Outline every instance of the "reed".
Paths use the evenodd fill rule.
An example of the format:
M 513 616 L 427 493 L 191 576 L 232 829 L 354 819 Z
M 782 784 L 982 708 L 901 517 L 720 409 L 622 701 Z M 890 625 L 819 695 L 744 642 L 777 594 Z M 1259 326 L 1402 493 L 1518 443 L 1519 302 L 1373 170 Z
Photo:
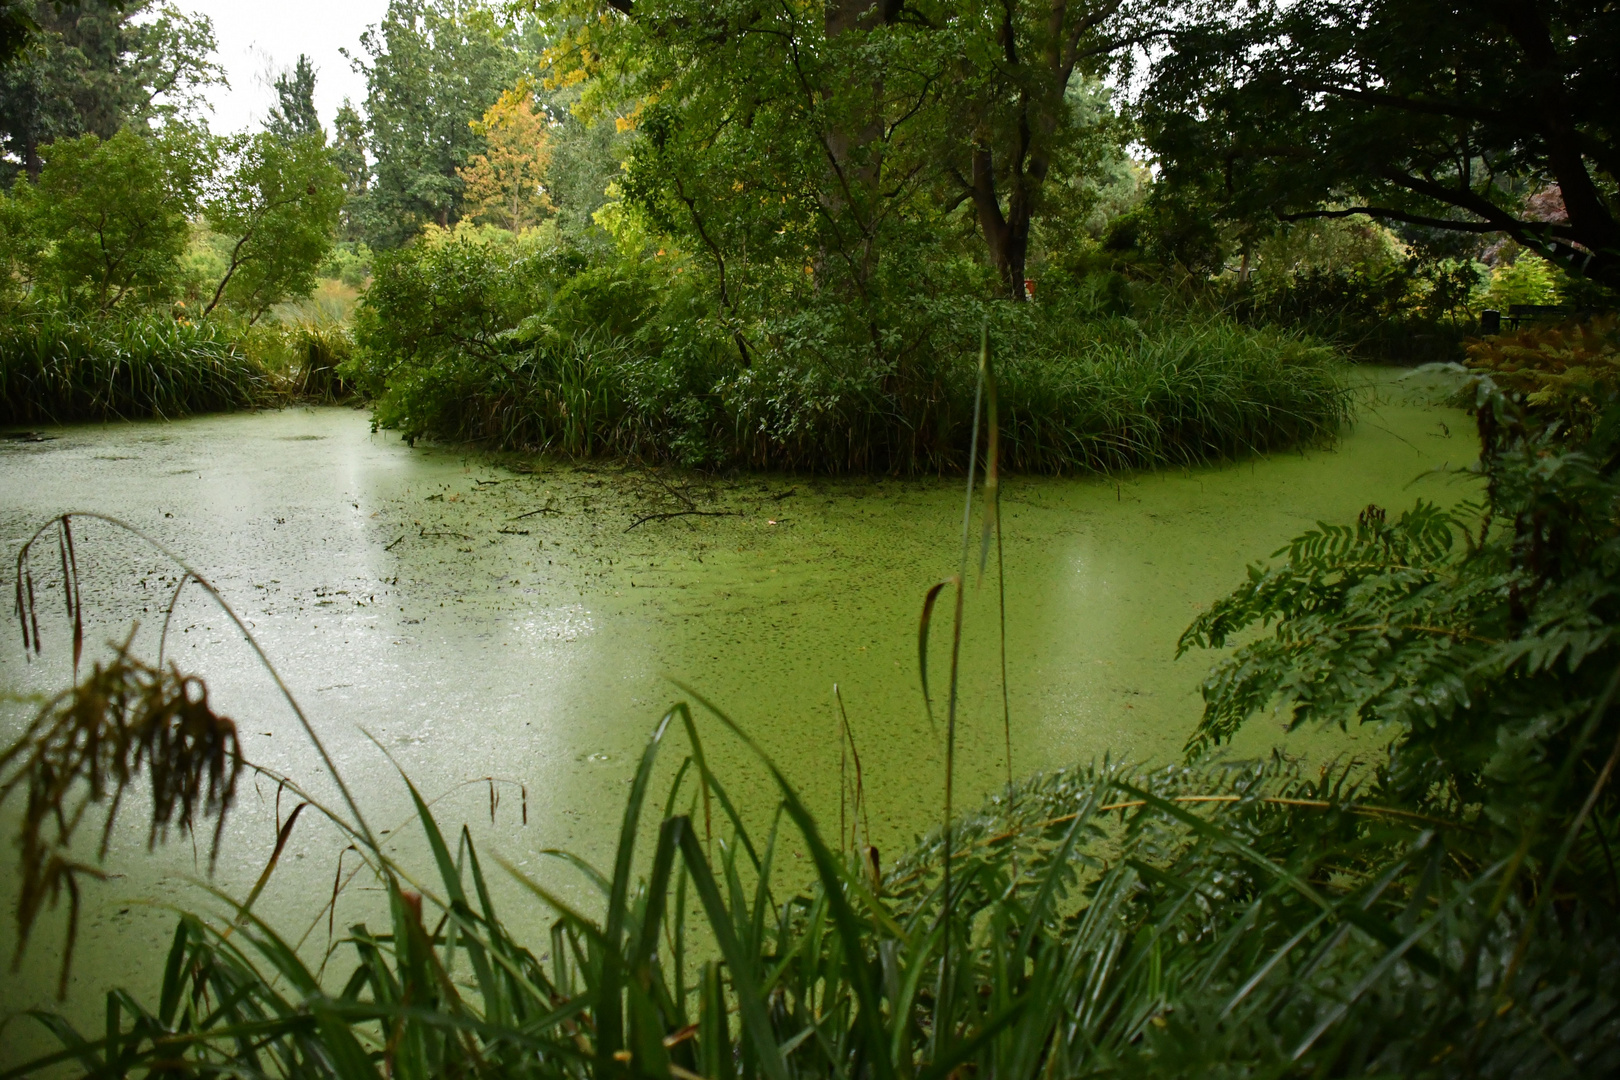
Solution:
M 1351 415 L 1351 397 L 1336 353 L 1285 331 L 1253 330 L 1174 296 L 1144 293 L 1134 301 L 1093 280 L 1054 275 L 1036 304 L 994 302 L 967 282 L 924 274 L 865 306 L 829 295 L 782 293 L 751 317 L 719 321 L 691 276 L 649 262 L 618 260 L 575 270 L 559 255 L 459 242 L 414 246 L 388 255 L 356 313 L 356 357 L 349 370 L 376 405 L 375 422 L 410 439 L 428 438 L 579 456 L 622 456 L 708 468 L 734 467 L 831 473 L 961 474 L 969 466 L 980 327 L 988 323 L 1001 368 L 1003 464 L 1011 472 L 1056 473 L 1176 466 L 1334 438 Z
M 582 456 L 622 456 L 648 460 L 820 472 L 956 472 L 965 471 L 972 428 L 975 364 L 950 358 L 895 370 L 863 363 L 847 370 L 765 354 L 749 370 L 725 375 L 705 370 L 674 370 L 627 338 L 587 330 L 571 337 L 483 355 L 441 354 L 428 363 L 396 362 L 386 380 L 373 383 L 376 422 L 408 436 Z M 1164 320 L 1148 327 L 1123 318 L 1076 324 L 1071 339 L 1015 355 L 1003 364 L 1000 384 L 1004 467 L 1026 473 L 1103 472 L 1204 462 L 1333 439 L 1353 415 L 1348 384 L 1332 351 L 1277 332 L 1249 330 L 1217 318 Z
M 189 322 L 158 314 L 107 317 L 80 316 L 54 309 L 11 313 L 0 327 L 0 424 L 29 424 L 164 417 L 251 407 L 269 399 L 271 387 L 263 369 L 246 355 L 228 329 L 214 322 Z
M 576 909 L 511 865 L 504 867 L 554 919 L 545 940 L 519 942 L 505 927 L 471 831 L 445 832 L 415 788 L 409 788 L 432 866 L 402 867 L 350 825 L 346 830 L 387 900 L 382 924 L 356 923 L 325 952 L 306 958 L 248 903 L 233 903 L 223 919 L 188 913 L 179 920 L 160 984 L 147 994 L 109 993 L 105 1028 L 78 1033 L 61 1018 L 40 1014 L 63 1048 L 4 1074 L 333 1076 L 342 1078 L 465 1076 L 721 1078 L 1102 1076 L 1400 1074 L 1437 1057 L 1456 1059 L 1444 1076 L 1507 1058 L 1522 1076 L 1599 1075 L 1618 1064 L 1615 1005 L 1593 982 L 1614 965 L 1612 941 L 1583 941 L 1551 920 L 1519 973 L 1507 973 L 1523 909 L 1491 910 L 1503 863 L 1460 869 L 1467 822 L 1412 820 L 1371 802 L 1341 773 L 1310 780 L 1282 762 L 1244 768 L 1143 771 L 1114 766 L 1060 771 L 1017 786 L 927 839 L 874 882 L 862 858 L 825 837 L 790 782 L 762 755 L 782 801 L 768 834 L 752 836 L 703 753 L 702 723 L 746 739 L 736 723 L 695 694 L 656 725 L 634 776 L 611 869 L 585 868 L 600 892 L 593 912 Z M 782 875 L 777 860 L 788 829 L 798 834 L 815 867 L 811 884 Z M 676 788 L 656 799 L 650 777 L 659 754 L 685 753 Z M 647 814 L 665 805 L 649 858 L 636 849 Z M 708 800 L 721 809 L 714 835 L 688 810 Z

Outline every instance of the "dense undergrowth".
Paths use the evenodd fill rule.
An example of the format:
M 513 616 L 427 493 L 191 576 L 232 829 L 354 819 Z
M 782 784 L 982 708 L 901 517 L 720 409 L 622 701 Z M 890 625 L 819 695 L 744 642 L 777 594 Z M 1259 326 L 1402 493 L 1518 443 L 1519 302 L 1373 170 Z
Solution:
M 344 327 L 318 320 L 248 326 L 226 317 L 193 321 L 164 312 L 120 313 L 104 316 L 56 308 L 10 309 L 0 324 L 0 424 L 16 425 L 159 418 L 278 405 L 293 399 L 333 401 L 348 396 L 352 390 L 336 369 L 350 358 L 352 344 Z
M 0 328 L 0 423 L 21 424 L 174 416 L 249 407 L 266 399 L 270 388 L 267 372 L 244 353 L 234 335 L 217 323 L 185 323 L 163 315 L 112 318 L 80 317 L 59 311 L 12 313 Z
M 355 378 L 376 402 L 375 422 L 405 435 L 579 455 L 627 455 L 700 467 L 736 466 L 827 471 L 939 472 L 963 469 L 969 448 L 978 338 L 987 322 L 1001 366 L 1006 466 L 1021 471 L 1107 470 L 1199 461 L 1333 437 L 1349 414 L 1349 398 L 1332 352 L 1286 332 L 1245 329 L 1228 319 L 1142 291 L 1117 277 L 1052 275 L 1042 283 L 1039 303 L 1018 305 L 994 298 L 988 278 L 970 263 L 922 263 L 892 269 L 906 278 L 862 301 L 818 294 L 807 284 L 793 302 L 775 296 L 765 310 L 717 317 L 703 268 L 661 252 L 644 258 L 584 256 L 568 248 L 467 231 L 427 240 L 377 258 L 373 283 L 357 313 Z
M 747 735 L 694 693 L 658 724 L 632 783 L 612 868 L 581 866 L 601 901 L 579 911 L 507 866 L 555 920 L 546 940 L 516 941 L 497 912 L 470 831 L 447 834 L 412 788 L 433 867 L 399 866 L 378 843 L 338 774 L 341 805 L 312 803 L 361 851 L 388 902 L 383 925 L 356 924 L 324 954 L 302 957 L 248 901 L 181 918 L 160 987 L 109 994 L 105 1030 L 77 1033 L 61 1018 L 38 1014 L 64 1048 L 16 1074 L 67 1066 L 91 1075 L 702 1077 L 984 1077 L 1603 1076 L 1620 1071 L 1620 876 L 1616 870 L 1620 581 L 1620 365 L 1613 332 L 1601 327 L 1478 348 L 1469 385 L 1481 426 L 1484 504 L 1445 513 L 1423 504 L 1393 520 L 1380 508 L 1302 536 L 1189 628 L 1183 648 L 1247 640 L 1213 671 L 1187 765 L 1152 772 L 1109 765 L 1065 770 L 1015 786 L 881 870 L 850 834 L 829 835 L 767 759 L 781 799 L 767 832 L 750 832 L 704 754 L 700 723 L 725 738 Z M 240 762 L 228 753 L 232 728 L 187 681 L 123 657 L 90 671 L 0 762 L 0 784 L 27 792 L 24 845 L 37 853 L 35 898 L 84 869 L 52 863 L 63 827 L 94 819 L 121 784 L 79 787 L 74 780 L 151 772 L 160 822 L 193 827 L 227 810 Z M 1365 760 L 1308 770 L 1296 762 L 1220 763 L 1206 748 L 1274 706 L 1301 723 L 1378 724 L 1388 743 Z M 787 833 L 801 837 L 814 871 L 810 885 L 776 863 Z M 671 791 L 649 790 L 657 754 L 685 754 Z M 651 856 L 636 851 L 653 814 L 659 818 Z

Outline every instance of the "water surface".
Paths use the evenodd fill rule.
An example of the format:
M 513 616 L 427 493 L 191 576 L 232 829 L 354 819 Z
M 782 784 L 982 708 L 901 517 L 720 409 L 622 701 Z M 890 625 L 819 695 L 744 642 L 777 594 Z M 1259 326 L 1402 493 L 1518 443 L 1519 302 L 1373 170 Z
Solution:
M 168 544 L 215 584 L 247 622 L 315 722 L 376 828 L 399 827 L 409 810 L 394 762 L 433 797 L 444 822 L 473 822 L 480 842 L 584 899 L 573 877 L 538 851 L 564 846 L 605 862 L 630 774 L 652 727 L 686 682 L 731 712 L 830 822 L 837 820 L 839 754 L 831 686 L 840 684 L 859 746 L 875 841 L 890 854 L 937 819 L 945 748 L 924 713 L 915 664 L 917 615 L 926 589 L 955 571 L 963 508 L 958 482 L 773 477 L 710 480 L 648 470 L 497 461 L 461 452 L 408 447 L 354 410 L 297 408 L 279 412 L 51 430 L 48 440 L 0 442 L 0 527 L 7 563 L 38 524 L 67 508 L 111 513 Z M 1197 687 L 1212 657 L 1173 658 L 1176 637 L 1202 606 L 1238 583 L 1245 566 L 1319 520 L 1349 521 L 1369 503 L 1400 509 L 1419 497 L 1452 501 L 1468 491 L 1454 472 L 1475 457 L 1472 426 L 1460 413 L 1413 401 L 1386 386 L 1336 448 L 1128 478 L 1014 478 L 1005 483 L 1004 518 L 1013 774 L 1098 758 L 1173 761 L 1198 717 Z M 182 840 L 149 859 L 133 818 L 112 852 L 117 877 L 88 896 L 71 1009 L 90 1018 L 108 982 L 147 980 L 173 925 L 162 903 L 189 901 L 206 856 Z M 170 631 L 169 655 L 209 679 L 219 706 L 239 721 L 248 758 L 334 797 L 307 743 L 262 670 L 217 610 L 193 589 L 184 593 Z M 124 636 L 136 619 L 147 656 L 156 650 L 157 617 L 179 577 L 175 569 L 109 528 L 86 523 L 77 534 L 93 643 Z M 992 575 L 968 591 L 958 800 L 968 805 L 1006 780 Z M 306 814 L 259 909 L 318 953 L 340 845 L 335 831 Z M 230 892 L 248 891 L 292 802 L 262 779 L 244 785 L 215 881 Z M 25 663 L 14 632 L 0 650 L 0 688 L 47 694 L 65 685 L 68 647 L 57 604 L 48 603 L 47 654 Z M 30 947 L 21 975 L 0 988 L 0 1012 L 47 1002 L 54 983 L 59 923 L 50 923 Z M 773 802 L 745 751 L 710 724 L 711 754 L 754 815 Z M 1356 750 L 1358 736 L 1294 739 L 1291 750 L 1322 757 Z M 338 902 L 338 930 L 375 907 L 358 884 Z M 1251 725 L 1236 752 L 1264 753 L 1281 731 L 1273 722 Z M 26 712 L 15 705 L 0 717 L 0 737 L 19 731 Z M 936 633 L 935 680 L 945 671 L 948 633 Z M 14 929 L 0 923 L 0 949 L 10 953 Z M 672 739 L 668 767 L 685 754 L 684 739 Z M 531 918 L 504 889 L 515 921 Z

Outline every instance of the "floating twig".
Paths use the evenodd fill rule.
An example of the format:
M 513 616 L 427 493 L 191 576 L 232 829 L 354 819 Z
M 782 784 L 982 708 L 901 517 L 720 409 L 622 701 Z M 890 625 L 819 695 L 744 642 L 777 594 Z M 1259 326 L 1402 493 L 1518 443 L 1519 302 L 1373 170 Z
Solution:
M 408 533 L 402 533 L 400 536 L 385 546 L 384 551 L 390 551 L 407 537 Z
M 516 521 L 525 519 L 529 517 L 548 513 L 560 515 L 563 512 L 550 506 L 546 506 L 539 509 L 524 513 L 512 518 L 506 519 L 509 521 Z
M 420 538 L 454 538 L 466 541 L 472 541 L 473 537 L 458 532 L 448 531 L 443 531 L 427 532 L 424 527 L 419 533 Z
M 506 528 L 500 528 L 497 533 L 505 535 L 527 536 L 531 534 L 528 530 L 517 530 Z
M 722 511 L 683 510 L 681 511 L 665 512 L 646 515 L 636 520 L 625 529 L 626 533 L 649 521 L 664 520 L 689 516 L 717 517 L 734 516 L 743 516 L 740 512 L 728 510 Z

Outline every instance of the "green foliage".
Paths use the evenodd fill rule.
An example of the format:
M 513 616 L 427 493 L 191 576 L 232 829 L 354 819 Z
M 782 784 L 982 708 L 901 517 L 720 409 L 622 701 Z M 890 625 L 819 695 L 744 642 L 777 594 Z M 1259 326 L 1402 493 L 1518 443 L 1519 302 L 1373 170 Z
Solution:
M 317 138 L 324 141 L 325 135 L 314 101 L 315 77 L 314 68 L 307 55 L 300 54 L 295 67 L 276 76 L 273 84 L 279 101 L 271 110 L 266 127 L 271 134 L 288 141 L 306 138 Z
M 461 183 L 456 173 L 478 149 L 479 138 L 469 126 L 513 83 L 524 65 L 514 32 L 481 0 L 392 0 L 382 21 L 362 35 L 368 91 L 366 102 L 367 145 L 374 162 L 361 213 L 364 239 L 374 248 L 396 247 L 416 234 L 423 224 L 451 225 L 457 220 Z
M 358 311 L 356 378 L 376 402 L 375 422 L 404 434 L 587 454 L 625 454 L 694 464 L 838 471 L 937 471 L 964 467 L 970 438 L 975 342 L 987 319 L 1000 357 L 1006 461 L 1015 469 L 1049 472 L 1195 462 L 1330 436 L 1347 416 L 1347 397 L 1329 352 L 1281 334 L 1247 331 L 1216 317 L 1149 312 L 1133 320 L 1120 307 L 1122 293 L 1096 282 L 1051 280 L 1039 305 L 1015 306 L 994 301 L 995 281 L 970 262 L 893 264 L 879 272 L 880 296 L 899 293 L 882 275 L 901 275 L 911 288 L 904 301 L 862 308 L 803 291 L 798 312 L 766 311 L 747 322 L 715 315 L 703 269 L 675 256 L 630 257 L 591 266 L 584 254 L 544 239 L 465 229 L 377 258 L 373 282 Z
M 349 99 L 345 98 L 335 117 L 331 149 L 333 164 L 344 174 L 346 198 L 343 211 L 343 238 L 350 243 L 361 242 L 364 216 L 364 197 L 370 184 L 370 167 L 366 154 L 366 135 L 364 121 Z
M 1249 718 L 1275 704 L 1294 727 L 1314 723 L 1378 725 L 1397 734 L 1396 750 L 1377 773 L 1377 792 L 1416 809 L 1484 818 L 1508 833 L 1527 821 L 1550 823 L 1519 856 L 1553 863 L 1552 842 L 1566 829 L 1574 881 L 1600 881 L 1618 806 L 1598 763 L 1620 731 L 1609 705 L 1620 647 L 1620 534 L 1612 511 L 1620 492 L 1613 476 L 1620 407 L 1603 335 L 1588 335 L 1583 347 L 1606 363 L 1568 365 L 1579 336 L 1553 332 L 1542 337 L 1539 364 L 1532 340 L 1511 349 L 1491 343 L 1477 347 L 1476 410 L 1482 437 L 1483 506 L 1444 511 L 1425 503 L 1389 522 L 1383 510 L 1369 506 L 1355 526 L 1322 526 L 1277 553 L 1280 562 L 1250 570 L 1248 583 L 1201 615 L 1182 639 L 1180 650 L 1245 642 L 1205 683 L 1206 711 L 1189 750 L 1226 740 Z M 1272 631 L 1249 641 L 1251 630 Z M 1592 831 L 1579 828 L 1590 813 Z
M 93 134 L 107 140 L 127 126 L 146 127 L 148 120 L 194 122 L 200 117 L 208 89 L 224 83 L 224 72 L 211 56 L 216 46 L 210 19 L 148 0 L 76 0 L 71 4 L 48 0 L 11 0 L 6 7 L 25 10 L 37 27 L 31 48 L 14 62 L 0 65 L 0 143 L 30 177 L 37 177 L 41 163 L 37 149 L 56 140 Z
M 224 272 L 204 310 L 206 316 L 224 301 L 253 322 L 282 300 L 307 294 L 314 288 L 316 272 L 331 250 L 345 196 L 343 175 L 334 165 L 319 133 L 289 140 L 269 131 L 225 140 L 220 148 L 224 168 L 201 206 L 210 227 L 230 240 Z
M 1443 0 L 1258 0 L 1252 4 L 1186 4 L 1144 85 L 1145 133 L 1170 183 L 1207 194 L 1218 217 L 1254 225 L 1313 216 L 1365 214 L 1407 229 L 1414 238 L 1474 237 L 1501 232 L 1531 250 L 1612 287 L 1620 282 L 1620 225 L 1612 116 L 1618 104 L 1611 68 L 1617 29 L 1607 5 L 1587 0 L 1541 4 L 1455 4 Z M 1540 213 L 1527 197 L 1552 186 L 1569 212 Z
M 373 252 L 364 242 L 352 242 L 344 241 L 334 245 L 317 271 L 318 276 L 337 280 L 352 288 L 358 289 L 364 286 L 370 277 Z
M 1554 305 L 1560 302 L 1559 275 L 1554 267 L 1545 260 L 1529 252 L 1524 252 L 1511 261 L 1503 261 L 1493 268 L 1483 302 L 1505 314 L 1512 305 Z
M 227 917 L 182 916 L 158 987 L 109 993 L 106 1027 L 80 1034 L 62 1017 L 35 1013 L 63 1049 L 20 1068 L 127 1077 L 154 1069 L 332 1077 L 483 1075 L 537 1077 L 945 1077 L 958 1070 L 991 1077 L 1374 1075 L 1549 1077 L 1604 1075 L 1620 1065 L 1620 1012 L 1609 991 L 1620 966 L 1610 907 L 1537 920 L 1513 893 L 1498 898 L 1507 860 L 1476 864 L 1467 822 L 1412 813 L 1371 800 L 1341 773 L 1308 779 L 1284 764 L 1139 772 L 1115 767 L 1064 770 L 1011 788 L 950 830 L 929 835 L 886 872 L 821 831 L 796 792 L 768 760 L 780 801 L 767 834 L 752 836 L 705 756 L 696 716 L 678 704 L 655 729 L 631 783 L 613 866 L 602 871 L 570 855 L 600 896 L 582 912 L 509 864 L 502 864 L 553 917 L 549 938 L 523 943 L 504 924 L 470 829 L 446 833 L 414 786 L 409 788 L 433 867 L 404 868 L 358 823 L 315 804 L 369 860 L 384 923 L 358 922 L 315 956 L 304 955 L 247 901 L 231 903 Z M 652 767 L 679 724 L 687 753 L 655 831 L 647 821 Z M 811 880 L 779 867 L 787 843 L 804 846 Z
M 288 141 L 268 133 L 221 138 L 171 126 L 145 138 L 128 129 L 105 141 L 91 135 L 40 148 L 45 164 L 38 183 L 21 182 L 10 197 L 0 196 L 0 257 L 9 269 L 1 288 L 32 303 L 106 312 L 158 308 L 185 294 L 207 315 L 224 303 L 253 322 L 277 302 L 311 292 L 316 271 L 330 250 L 344 196 L 341 177 L 318 136 Z M 200 213 L 209 231 L 198 231 L 192 218 Z
M 262 369 L 242 352 L 229 331 L 217 323 L 176 321 L 165 314 L 88 318 L 46 309 L 12 311 L 0 326 L 0 424 L 62 423 L 72 421 L 175 417 L 189 413 L 250 407 L 268 400 L 271 387 Z
M 680 440 L 679 413 L 689 413 L 713 379 L 711 346 L 695 338 L 702 326 L 682 318 L 680 289 L 665 293 L 651 268 L 630 262 L 586 269 L 581 256 L 495 230 L 462 228 L 453 234 L 376 256 L 371 285 L 356 314 L 355 333 L 361 350 L 353 372 L 375 402 L 375 424 L 399 428 L 408 438 L 487 439 L 505 446 L 553 448 L 569 454 L 636 453 L 657 456 Z M 687 446 L 700 460 L 707 451 L 700 445 Z
M 175 296 L 180 289 L 180 260 L 192 233 L 189 217 L 196 205 L 199 182 L 206 173 L 206 144 L 187 131 L 170 129 L 160 136 L 143 137 L 126 128 L 105 141 L 93 135 L 59 141 L 39 150 L 45 165 L 37 184 L 21 183 L 12 194 L 18 216 L 27 223 L 12 233 L 13 258 L 36 293 L 67 305 L 103 311 L 163 303 Z
M 1045 211 L 1082 217 L 1099 196 L 1082 178 L 1089 170 L 1119 163 L 1123 129 L 1094 78 L 1153 7 L 1143 4 L 1022 2 L 988 15 L 970 4 L 845 4 L 814 10 L 737 0 L 719 6 L 682 0 L 623 0 L 610 15 L 594 0 L 529 3 L 559 35 L 546 54 L 558 82 L 583 84 L 583 110 L 628 112 L 639 128 L 620 189 L 658 231 L 714 265 L 720 306 L 735 314 L 776 302 L 783 313 L 796 307 L 775 279 L 809 269 L 817 288 L 850 303 L 873 303 L 888 260 L 911 268 L 920 247 L 949 259 L 975 231 L 1004 298 L 1023 299 L 1032 230 Z M 1050 208 L 1044 195 L 1050 185 L 1058 190 Z

